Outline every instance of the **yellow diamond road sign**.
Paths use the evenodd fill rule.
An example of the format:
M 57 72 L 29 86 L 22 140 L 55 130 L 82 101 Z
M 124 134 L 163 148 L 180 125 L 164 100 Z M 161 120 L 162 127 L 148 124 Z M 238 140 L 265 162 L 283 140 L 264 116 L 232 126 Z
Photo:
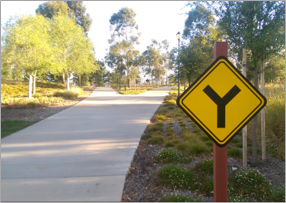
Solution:
M 266 99 L 228 60 L 226 57 L 221 56 L 216 59 L 205 71 L 202 75 L 197 78 L 195 82 L 191 84 L 177 100 L 177 104 L 186 114 L 190 116 L 195 123 L 220 146 L 225 146 L 237 132 L 266 105 Z

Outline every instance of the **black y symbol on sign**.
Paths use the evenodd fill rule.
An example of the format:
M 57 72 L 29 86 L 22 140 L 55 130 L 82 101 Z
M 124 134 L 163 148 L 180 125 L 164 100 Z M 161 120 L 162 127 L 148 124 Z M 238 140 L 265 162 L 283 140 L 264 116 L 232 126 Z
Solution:
M 240 91 L 240 90 L 236 85 L 222 98 L 208 85 L 209 86 L 205 87 L 203 91 L 217 104 L 217 127 L 220 128 L 225 128 L 225 107 Z

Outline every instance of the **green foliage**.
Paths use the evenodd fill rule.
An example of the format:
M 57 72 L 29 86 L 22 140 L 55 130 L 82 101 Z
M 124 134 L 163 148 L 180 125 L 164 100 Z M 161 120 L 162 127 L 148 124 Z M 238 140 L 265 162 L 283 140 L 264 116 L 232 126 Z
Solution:
M 199 155 L 203 154 L 208 153 L 210 152 L 210 148 L 197 136 L 190 133 L 188 134 L 186 133 L 181 136 L 182 138 L 175 146 L 175 148 L 179 150 L 188 155 Z
M 159 145 L 164 143 L 165 141 L 164 137 L 159 135 L 155 135 L 153 136 L 147 140 L 148 145 L 149 144 L 152 144 Z
M 169 127 L 167 127 L 166 132 L 166 136 L 169 136 L 174 135 L 175 131 L 173 128 Z
M 238 138 L 234 137 L 231 141 L 233 143 L 237 143 L 241 141 L 238 139 Z
M 201 173 L 208 175 L 212 175 L 213 173 L 213 160 L 211 159 L 207 160 L 205 160 L 200 162 L 195 165 L 194 169 L 198 174 L 198 172 Z
M 180 194 L 176 194 L 171 196 L 166 196 L 161 199 L 160 201 L 163 202 L 200 202 L 203 200 L 197 199 L 192 199 L 194 198 L 184 196 Z
M 193 158 L 188 157 L 184 155 L 178 151 L 174 149 L 161 149 L 159 153 L 156 156 L 156 158 L 158 162 L 163 164 L 170 163 L 176 164 L 183 163 L 188 163 L 193 160 L 191 159 Z
M 160 132 L 159 133 L 164 131 L 164 124 L 162 122 L 158 122 L 154 124 L 148 129 L 147 128 L 148 133 L 156 132 Z
M 141 139 L 146 140 L 152 137 L 150 134 L 146 134 L 144 135 L 143 136 L 142 134 Z
M 37 122 L 38 121 L 28 121 L 12 120 L 7 120 L 5 121 L 1 121 L 1 139 L 9 135 L 25 128 Z
M 192 171 L 193 170 L 183 168 L 183 167 L 176 165 L 170 165 L 163 168 L 160 168 L 157 173 L 158 177 L 158 180 L 159 184 L 164 184 L 173 188 L 174 189 L 180 189 L 191 190 L 193 187 L 193 185 L 195 177 Z
M 239 142 L 235 144 L 236 147 L 241 148 L 243 147 L 243 143 L 241 142 Z
M 274 186 L 271 190 L 271 195 L 269 197 L 270 201 L 277 202 L 285 202 L 285 186 Z
M 236 148 L 232 148 L 228 147 L 227 151 L 227 155 L 231 157 L 238 158 L 242 158 L 242 151 L 240 149 Z
M 249 168 L 242 170 L 243 169 L 238 170 L 230 179 L 229 177 L 229 182 L 228 187 L 230 191 L 230 196 L 234 197 L 238 195 L 239 194 L 245 199 L 248 201 L 265 201 L 269 194 L 271 194 L 270 186 L 269 182 L 266 177 L 259 172 L 255 169 L 251 168 Z
M 53 95 L 53 96 L 58 97 L 63 97 L 61 98 L 69 99 L 74 100 L 72 99 L 77 99 L 78 95 L 77 93 L 70 91 L 66 91 L 62 92 L 55 92 Z

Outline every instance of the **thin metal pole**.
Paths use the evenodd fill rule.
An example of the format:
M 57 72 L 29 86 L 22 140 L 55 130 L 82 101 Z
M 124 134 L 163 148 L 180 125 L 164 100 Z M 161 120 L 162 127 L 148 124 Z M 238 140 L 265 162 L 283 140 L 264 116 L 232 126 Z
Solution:
M 227 181 L 228 177 L 227 162 L 227 145 L 223 147 L 218 146 L 214 141 L 213 144 L 213 174 L 214 194 L 214 201 L 219 202 L 226 202 L 228 201 L 227 194 Z M 215 42 L 214 47 L 214 61 L 218 56 L 223 56 L 228 57 L 228 42 Z

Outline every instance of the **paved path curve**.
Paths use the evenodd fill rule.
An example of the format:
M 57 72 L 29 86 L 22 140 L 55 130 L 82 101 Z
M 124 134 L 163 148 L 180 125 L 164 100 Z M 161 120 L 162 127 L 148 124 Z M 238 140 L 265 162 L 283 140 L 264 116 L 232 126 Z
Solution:
M 135 96 L 119 94 L 110 87 L 99 87 L 88 97 L 74 106 L 28 127 L 1 140 L 1 201 L 120 201 L 127 172 L 142 134 L 154 113 L 172 87 L 162 87 Z

